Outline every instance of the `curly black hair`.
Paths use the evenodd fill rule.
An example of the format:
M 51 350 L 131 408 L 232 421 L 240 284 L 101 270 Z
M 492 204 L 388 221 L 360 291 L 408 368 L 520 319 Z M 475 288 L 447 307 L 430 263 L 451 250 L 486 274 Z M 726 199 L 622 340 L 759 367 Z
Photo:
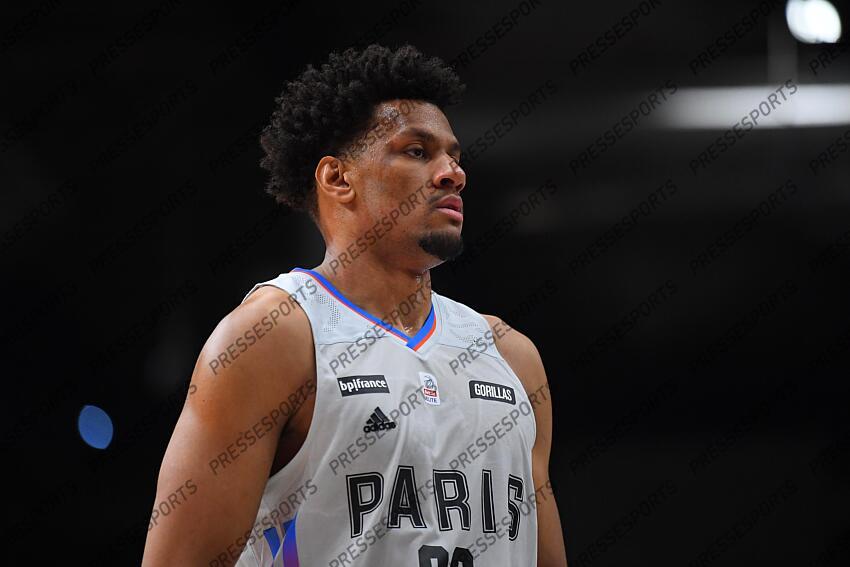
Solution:
M 281 95 L 275 99 L 276 107 L 270 122 L 262 131 L 260 142 L 265 154 L 259 165 L 271 173 L 265 189 L 275 200 L 296 210 L 308 212 L 315 221 L 317 214 L 317 202 L 314 181 L 316 163 L 323 155 L 350 156 L 346 149 L 356 140 L 374 127 L 374 111 L 377 104 L 394 99 L 424 100 L 442 108 L 458 103 L 465 87 L 453 69 L 437 57 L 427 57 L 410 44 L 393 49 L 373 43 L 359 51 L 354 48 L 328 54 L 328 61 L 317 70 L 311 65 L 295 80 L 287 82 Z

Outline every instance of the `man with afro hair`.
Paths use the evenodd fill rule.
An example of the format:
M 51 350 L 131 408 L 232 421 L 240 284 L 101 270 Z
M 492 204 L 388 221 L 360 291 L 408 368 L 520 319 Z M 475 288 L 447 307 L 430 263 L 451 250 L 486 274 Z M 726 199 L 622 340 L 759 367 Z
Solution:
M 461 254 L 466 174 L 461 164 L 461 147 L 443 110 L 459 102 L 464 86 L 452 68 L 408 45 L 395 49 L 374 45 L 332 54 L 318 69 L 311 66 L 285 87 L 260 141 L 265 154 L 260 165 L 270 173 L 266 190 L 281 204 L 311 215 L 327 246 L 323 263 L 310 269 L 297 267 L 252 287 L 239 306 L 218 323 L 199 355 L 188 396 L 162 462 L 143 560 L 144 567 L 181 565 L 310 566 L 564 567 L 566 558 L 559 516 L 548 471 L 552 431 L 551 399 L 542 360 L 532 341 L 497 317 L 481 314 L 432 290 L 430 269 Z

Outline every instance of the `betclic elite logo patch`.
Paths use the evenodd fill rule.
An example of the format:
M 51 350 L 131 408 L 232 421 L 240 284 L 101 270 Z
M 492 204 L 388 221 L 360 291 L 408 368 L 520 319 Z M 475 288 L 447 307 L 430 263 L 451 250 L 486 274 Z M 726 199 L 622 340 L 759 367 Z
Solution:
M 433 405 L 440 405 L 440 398 L 436 378 L 431 374 L 424 372 L 419 372 L 420 381 L 422 385 L 422 389 L 421 389 L 423 397 L 426 403 Z

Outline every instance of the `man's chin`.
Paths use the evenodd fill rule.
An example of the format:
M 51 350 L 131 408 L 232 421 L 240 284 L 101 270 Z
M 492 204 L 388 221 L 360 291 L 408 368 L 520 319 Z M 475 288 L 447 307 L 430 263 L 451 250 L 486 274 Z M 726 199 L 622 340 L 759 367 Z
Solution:
M 443 261 L 450 261 L 457 257 L 463 252 L 464 246 L 462 235 L 458 232 L 452 231 L 432 231 L 421 237 L 418 242 L 421 249 L 427 253 L 438 258 Z

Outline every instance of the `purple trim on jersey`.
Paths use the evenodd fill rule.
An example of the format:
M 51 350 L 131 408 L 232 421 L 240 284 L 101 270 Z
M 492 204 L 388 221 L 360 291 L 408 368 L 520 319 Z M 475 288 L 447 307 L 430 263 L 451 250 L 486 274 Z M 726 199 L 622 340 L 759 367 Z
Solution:
M 283 559 L 285 567 L 299 567 L 300 565 L 298 557 L 295 528 L 297 517 L 297 513 L 292 520 L 284 523 L 283 528 L 284 533 L 283 548 Z

